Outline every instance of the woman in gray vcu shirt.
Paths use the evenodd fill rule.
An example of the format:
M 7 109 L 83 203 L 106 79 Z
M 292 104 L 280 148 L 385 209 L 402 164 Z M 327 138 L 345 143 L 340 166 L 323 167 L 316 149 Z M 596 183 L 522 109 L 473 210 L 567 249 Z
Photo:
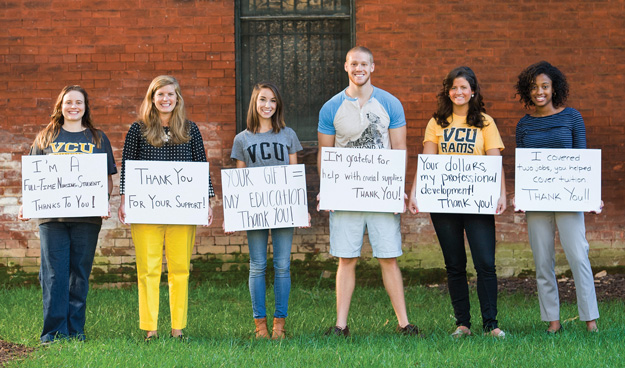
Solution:
M 258 83 L 253 90 L 247 116 L 247 129 L 238 134 L 234 140 L 231 158 L 236 160 L 236 168 L 297 164 L 297 153 L 302 147 L 294 131 L 286 126 L 284 120 L 283 101 L 276 86 L 271 83 Z M 284 327 L 288 309 L 288 302 L 291 284 L 290 273 L 290 261 L 293 232 L 293 227 L 271 229 L 273 250 L 275 306 L 272 339 L 285 338 Z M 269 338 L 267 325 L 265 299 L 266 290 L 265 275 L 269 229 L 247 231 L 250 261 L 249 286 L 256 329 L 256 338 Z

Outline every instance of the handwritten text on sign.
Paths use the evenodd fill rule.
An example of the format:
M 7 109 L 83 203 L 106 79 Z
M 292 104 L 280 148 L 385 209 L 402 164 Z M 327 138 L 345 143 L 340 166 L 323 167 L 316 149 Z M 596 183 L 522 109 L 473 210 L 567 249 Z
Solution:
M 323 147 L 321 157 L 320 190 L 320 209 L 329 210 L 363 211 L 372 212 L 402 212 L 404 208 L 404 197 L 406 150 L 338 148 Z
M 205 162 L 137 161 L 127 160 L 125 164 L 125 199 L 126 221 L 130 223 L 208 225 L 209 190 L 209 164 Z
M 501 191 L 501 177 L 502 161 L 501 156 L 459 155 L 437 155 L 419 154 L 418 159 L 416 196 L 419 212 L 448 213 L 495 214 Z
M 298 165 L 271 166 L 251 168 L 227 169 L 222 170 L 222 182 L 225 231 L 231 231 L 265 229 L 304 226 L 308 226 L 308 208 L 306 186 L 305 167 L 302 163 Z
M 108 212 L 108 190 L 106 154 L 92 154 L 70 155 L 64 154 L 62 155 L 44 155 L 22 156 L 22 179 L 23 213 L 25 218 L 48 218 L 105 216 Z
M 600 209 L 601 203 L 601 150 L 595 149 L 523 149 L 517 148 L 515 164 L 515 205 L 517 209 L 528 211 L 596 211 Z

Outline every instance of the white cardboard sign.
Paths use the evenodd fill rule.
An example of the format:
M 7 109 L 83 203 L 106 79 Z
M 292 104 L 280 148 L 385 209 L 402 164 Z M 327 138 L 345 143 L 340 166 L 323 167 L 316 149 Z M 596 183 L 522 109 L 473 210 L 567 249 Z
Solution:
M 224 223 L 225 231 L 234 231 L 308 226 L 308 209 L 305 170 L 305 164 L 293 165 L 268 166 L 252 168 L 222 169 L 222 180 Z
M 403 213 L 404 207 L 404 199 L 406 154 L 406 150 L 380 149 L 365 149 L 322 147 L 320 171 L 320 210 L 334 210 Z
M 209 164 L 205 162 L 140 161 L 128 160 L 125 164 L 125 207 L 127 223 L 208 225 L 209 187 Z
M 515 163 L 515 209 L 526 211 L 599 211 L 601 206 L 601 149 L 551 149 L 517 148 Z
M 22 156 L 22 190 L 23 214 L 25 218 L 50 218 L 107 216 L 108 209 L 107 156 L 103 153 L 97 154 L 67 154 L 45 155 L 28 155 Z
M 502 156 L 419 154 L 418 159 L 416 196 L 419 212 L 439 213 L 461 213 L 484 214 L 495 214 L 501 191 Z

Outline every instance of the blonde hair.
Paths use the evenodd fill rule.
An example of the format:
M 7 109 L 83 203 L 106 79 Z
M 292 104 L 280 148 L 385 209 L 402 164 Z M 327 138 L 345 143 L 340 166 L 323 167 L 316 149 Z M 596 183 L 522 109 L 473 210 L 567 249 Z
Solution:
M 70 85 L 64 87 L 58 96 L 54 106 L 50 121 L 46 127 L 38 133 L 33 143 L 33 148 L 38 148 L 42 150 L 48 147 L 59 135 L 62 125 L 64 125 L 64 117 L 62 111 L 62 107 L 64 96 L 71 91 L 76 91 L 81 93 L 84 97 L 84 114 L 81 120 L 82 126 L 88 128 L 92 134 L 93 140 L 97 148 L 100 148 L 101 139 L 99 131 L 94 127 L 91 116 L 88 96 L 85 90 L 80 85 Z
M 248 110 L 247 119 L 247 130 L 253 133 L 257 133 L 260 128 L 260 118 L 256 107 L 258 98 L 261 90 L 264 89 L 268 89 L 272 91 L 276 100 L 276 112 L 271 116 L 272 128 L 272 132 L 277 133 L 286 126 L 284 119 L 284 106 L 282 98 L 278 90 L 277 86 L 269 82 L 262 82 L 256 84 L 253 89 Z
M 169 122 L 170 143 L 175 144 L 187 143 L 190 139 L 184 106 L 184 101 L 181 94 L 179 83 L 174 77 L 166 75 L 162 75 L 153 79 L 148 89 L 140 108 L 140 118 L 143 123 L 141 127 L 142 133 L 148 143 L 153 146 L 160 147 L 166 143 L 166 138 L 158 111 L 153 101 L 154 94 L 159 89 L 173 84 L 177 98 L 177 102 L 172 112 L 171 118 Z
M 349 57 L 352 53 L 357 52 L 362 52 L 368 54 L 370 58 L 370 62 L 374 64 L 374 60 L 372 51 L 366 47 L 362 46 L 355 46 L 347 52 L 346 57 L 346 63 L 349 59 Z

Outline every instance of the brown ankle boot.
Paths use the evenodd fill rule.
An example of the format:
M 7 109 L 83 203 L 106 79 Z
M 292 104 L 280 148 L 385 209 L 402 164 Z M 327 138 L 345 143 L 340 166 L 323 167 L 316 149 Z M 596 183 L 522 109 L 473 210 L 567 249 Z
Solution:
M 267 325 L 267 321 L 266 317 L 264 318 L 254 319 L 255 324 L 256 326 L 255 333 L 255 337 L 258 339 L 265 338 L 269 338 L 269 334 Z
M 274 318 L 273 321 L 273 328 L 272 337 L 271 337 L 273 340 L 282 339 L 286 338 L 285 333 L 284 327 L 285 323 L 285 318 Z

